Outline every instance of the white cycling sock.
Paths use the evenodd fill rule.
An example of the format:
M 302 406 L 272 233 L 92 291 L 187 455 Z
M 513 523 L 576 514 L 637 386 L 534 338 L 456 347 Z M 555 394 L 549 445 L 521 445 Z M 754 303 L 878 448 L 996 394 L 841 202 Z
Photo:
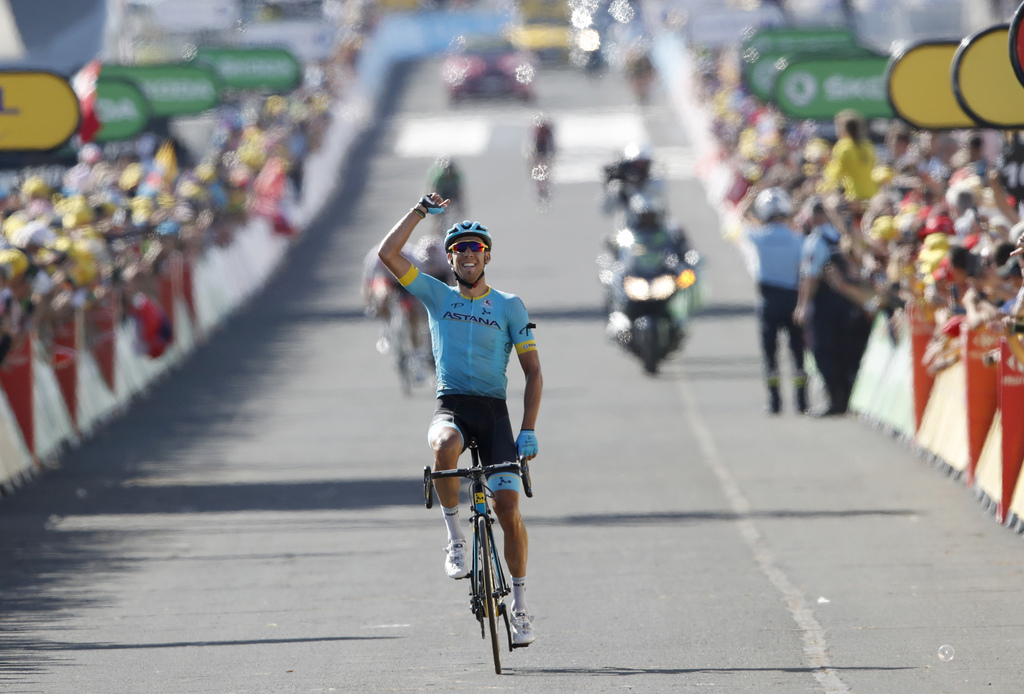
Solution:
M 526 585 L 526 576 L 518 578 L 514 577 L 511 578 L 512 584 L 512 612 L 527 612 L 525 595 Z
M 442 506 L 442 509 L 447 530 L 449 542 L 453 540 L 465 540 L 464 535 L 461 527 L 459 523 L 459 507 L 447 508 Z

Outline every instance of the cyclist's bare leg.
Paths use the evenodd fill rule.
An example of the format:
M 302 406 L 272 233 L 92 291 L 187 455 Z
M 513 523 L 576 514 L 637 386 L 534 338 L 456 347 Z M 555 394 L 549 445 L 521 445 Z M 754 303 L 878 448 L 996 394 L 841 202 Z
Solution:
M 502 529 L 504 537 L 504 554 L 507 566 L 511 576 L 516 577 L 525 577 L 528 551 L 528 535 L 519 510 L 519 493 L 511 490 L 500 490 L 494 492 L 493 503 L 494 510 Z
M 434 454 L 434 471 L 438 471 L 455 469 L 463 449 L 463 442 L 461 434 L 457 429 L 451 426 L 437 426 L 430 431 L 430 444 Z M 459 503 L 459 478 L 443 478 L 434 480 L 434 487 L 442 508 L 456 508 Z

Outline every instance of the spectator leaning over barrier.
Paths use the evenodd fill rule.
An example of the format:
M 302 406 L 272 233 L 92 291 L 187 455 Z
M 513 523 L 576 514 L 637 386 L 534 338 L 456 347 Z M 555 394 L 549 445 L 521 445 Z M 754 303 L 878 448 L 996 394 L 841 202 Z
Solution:
M 798 299 L 793 315 L 793 321 L 807 332 L 816 365 L 823 378 L 829 401 L 825 408 L 814 413 L 823 416 L 841 415 L 846 412 L 852 387 L 848 378 L 849 366 L 846 362 L 854 356 L 849 348 L 851 328 L 859 311 L 858 306 L 832 284 L 826 276 L 826 267 L 830 265 L 837 269 L 841 278 L 849 273 L 848 261 L 840 246 L 841 238 L 840 232 L 830 220 L 823 200 L 816 196 L 807 200 L 806 207 L 811 230 L 802 245 Z
M 789 194 L 781 188 L 773 187 L 759 192 L 753 200 L 753 228 L 747 232 L 747 253 L 759 293 L 758 314 L 764 373 L 768 396 L 767 414 L 780 414 L 782 407 L 777 353 L 778 349 L 778 333 L 785 329 L 794 366 L 793 378 L 795 409 L 801 413 L 807 412 L 806 374 L 804 370 L 804 338 L 802 328 L 794 322 L 793 315 L 796 307 L 802 239 L 788 223 L 793 211 Z M 749 196 L 744 206 L 750 206 Z
M 1020 364 L 1024 364 L 1024 345 L 1021 341 L 1024 330 L 1024 287 L 1021 287 L 1008 313 L 1003 319 L 1002 324 L 1010 351 Z M 1024 259 L 1024 235 L 1017 240 L 1011 257 L 1007 262 L 1017 262 L 1016 273 L 1019 277 L 1022 273 L 1021 263 Z

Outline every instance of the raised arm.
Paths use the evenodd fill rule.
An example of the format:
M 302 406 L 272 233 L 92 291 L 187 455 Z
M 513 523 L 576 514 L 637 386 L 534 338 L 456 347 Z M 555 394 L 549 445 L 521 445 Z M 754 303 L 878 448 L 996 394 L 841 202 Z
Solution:
M 418 222 L 429 213 L 443 211 L 451 200 L 442 200 L 437 193 L 431 193 L 419 202 L 400 220 L 391 229 L 380 244 L 377 254 L 385 266 L 399 279 L 409 272 L 411 263 L 401 252 Z M 426 205 L 425 201 L 431 202 L 431 206 Z

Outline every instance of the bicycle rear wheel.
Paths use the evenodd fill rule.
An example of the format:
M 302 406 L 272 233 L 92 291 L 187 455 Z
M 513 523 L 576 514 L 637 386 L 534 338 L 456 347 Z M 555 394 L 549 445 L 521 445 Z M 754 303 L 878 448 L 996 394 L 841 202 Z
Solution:
M 495 588 L 496 579 L 494 570 L 493 553 L 487 520 L 486 516 L 479 516 L 476 521 L 476 530 L 480 547 L 482 564 L 481 564 L 483 600 L 492 649 L 495 670 L 495 674 L 501 674 L 501 666 L 499 641 L 498 636 L 498 606 Z

